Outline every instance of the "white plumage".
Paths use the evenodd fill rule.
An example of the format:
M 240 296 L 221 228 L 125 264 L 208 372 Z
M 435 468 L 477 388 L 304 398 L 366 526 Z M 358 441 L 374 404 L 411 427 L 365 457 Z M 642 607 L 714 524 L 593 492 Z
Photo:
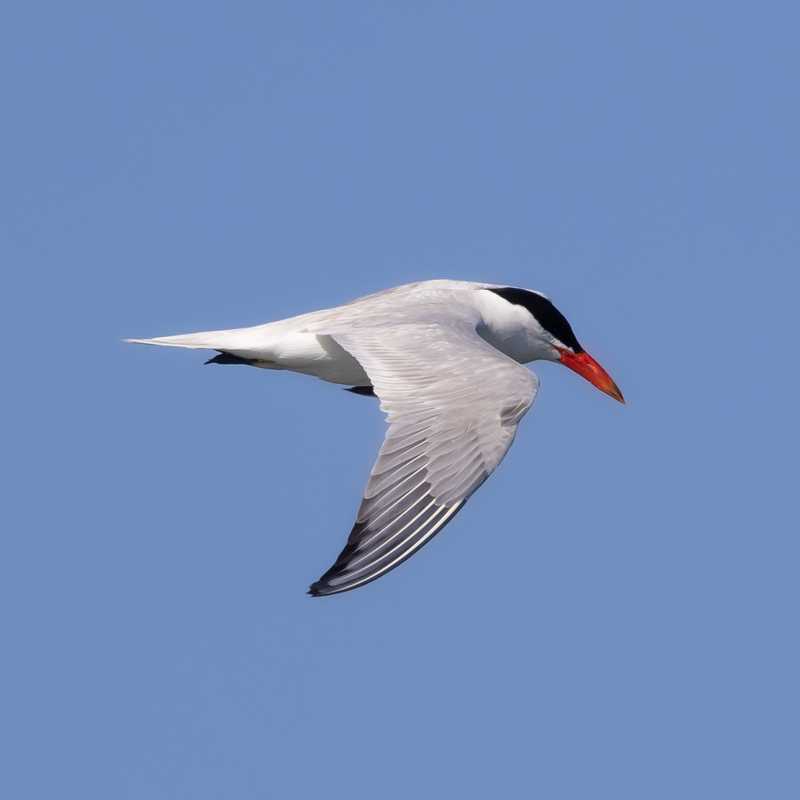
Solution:
M 541 358 L 563 361 L 564 352 L 574 359 L 583 352 L 563 317 L 542 294 L 486 284 L 441 280 L 406 285 L 364 297 L 342 306 L 253 327 L 127 341 L 156 345 L 218 350 L 228 358 L 263 368 L 296 371 L 337 383 L 373 389 L 387 415 L 389 430 L 369 478 L 349 541 L 335 563 L 309 590 L 314 595 L 332 594 L 356 588 L 388 572 L 419 549 L 447 524 L 501 461 L 513 441 L 519 422 L 535 399 L 539 380 L 519 363 Z M 523 292 L 509 301 L 502 293 Z

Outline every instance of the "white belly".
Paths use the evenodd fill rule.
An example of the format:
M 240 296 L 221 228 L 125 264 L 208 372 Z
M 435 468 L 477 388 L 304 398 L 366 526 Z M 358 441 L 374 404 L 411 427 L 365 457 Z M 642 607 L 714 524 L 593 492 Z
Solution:
M 367 386 L 372 383 L 358 361 L 345 350 L 330 336 L 307 333 L 289 333 L 271 342 L 261 356 L 269 363 L 264 365 L 270 368 L 283 369 L 310 375 L 333 383 L 357 386 Z

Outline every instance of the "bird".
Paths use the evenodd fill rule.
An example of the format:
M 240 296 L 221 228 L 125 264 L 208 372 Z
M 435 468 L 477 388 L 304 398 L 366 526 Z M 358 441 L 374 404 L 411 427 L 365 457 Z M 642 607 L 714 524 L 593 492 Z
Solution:
M 540 359 L 564 365 L 622 404 L 624 396 L 604 368 L 581 346 L 569 322 L 548 297 L 538 291 L 499 284 L 438 279 L 411 283 L 361 297 L 342 305 L 260 325 L 127 341 L 142 344 L 218 351 L 206 364 L 243 365 L 272 370 L 290 370 L 344 386 L 356 394 L 377 397 L 389 426 L 373 466 L 347 542 L 333 564 L 307 591 L 315 597 L 345 593 L 380 578 L 409 558 L 447 526 L 501 462 L 515 438 L 520 421 L 532 405 L 539 388 L 539 378 L 523 365 Z

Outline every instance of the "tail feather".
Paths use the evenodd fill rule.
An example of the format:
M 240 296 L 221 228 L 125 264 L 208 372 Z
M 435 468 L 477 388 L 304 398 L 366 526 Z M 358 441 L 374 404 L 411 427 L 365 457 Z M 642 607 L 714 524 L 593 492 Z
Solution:
M 125 342 L 159 346 L 165 346 L 195 349 L 207 349 L 218 350 L 237 349 L 237 345 L 242 346 L 246 329 L 209 331 L 145 339 L 135 338 L 124 339 Z

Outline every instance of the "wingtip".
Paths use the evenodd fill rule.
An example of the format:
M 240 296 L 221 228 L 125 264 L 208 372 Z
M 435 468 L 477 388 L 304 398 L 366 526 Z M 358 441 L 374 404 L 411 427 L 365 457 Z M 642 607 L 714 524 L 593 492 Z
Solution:
M 312 597 L 327 597 L 342 593 L 342 589 L 337 589 L 326 582 L 324 576 L 323 577 L 311 584 L 307 590 L 307 594 Z

